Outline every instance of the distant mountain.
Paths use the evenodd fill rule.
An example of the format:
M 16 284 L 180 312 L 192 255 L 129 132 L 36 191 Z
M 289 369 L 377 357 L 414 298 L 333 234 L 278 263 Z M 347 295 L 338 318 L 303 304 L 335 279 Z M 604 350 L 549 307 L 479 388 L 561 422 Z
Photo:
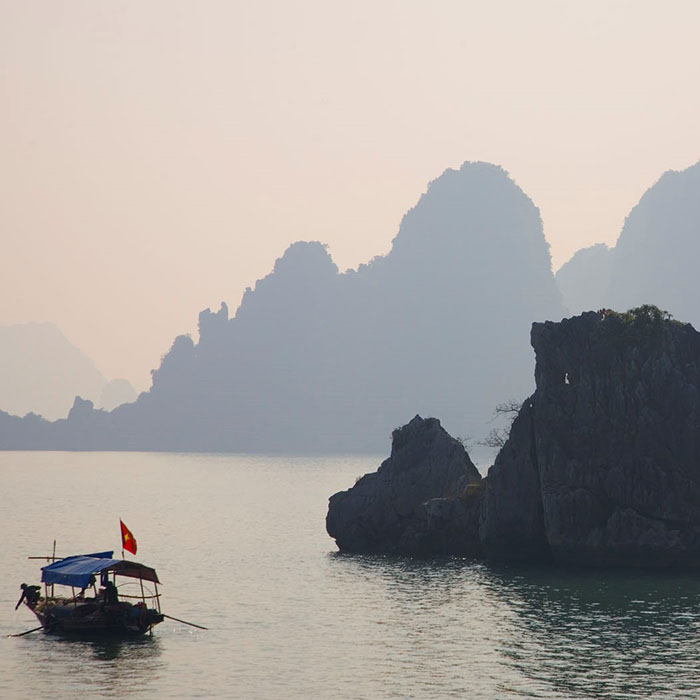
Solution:
M 128 380 L 122 378 L 116 379 L 106 383 L 101 390 L 99 400 L 97 404 L 99 408 L 109 411 L 123 404 L 134 402 L 137 398 L 137 394 L 134 388 Z
M 607 296 L 610 283 L 613 253 L 607 245 L 600 243 L 576 252 L 574 256 L 557 271 L 555 279 L 561 293 L 563 302 L 570 315 L 577 315 L 586 310 L 597 310 L 607 305 Z
M 92 399 L 98 399 L 106 380 L 86 355 L 69 342 L 56 326 L 49 323 L 30 323 L 0 327 L 0 409 L 19 416 L 32 412 L 52 420 L 67 416 L 76 394 Z
M 608 306 L 621 309 L 652 303 L 700 328 L 700 278 L 698 274 L 698 261 L 700 257 L 700 162 L 683 171 L 667 171 L 642 197 L 627 218 L 614 251 L 611 279 L 608 295 Z
M 626 309 L 652 303 L 679 318 L 684 318 L 700 329 L 700 278 L 697 273 L 697 262 L 700 257 L 700 162 L 682 171 L 667 171 L 643 196 L 627 217 L 615 247 L 609 250 L 603 243 L 578 251 L 555 275 L 564 302 L 570 314 L 603 308 Z
M 199 315 L 199 340 L 178 336 L 156 372 L 150 391 L 108 413 L 77 399 L 67 420 L 50 423 L 32 418 L 21 422 L 0 416 L 0 446 L 58 447 L 84 449 L 165 449 L 307 452 L 375 451 L 381 449 L 392 430 L 412 414 L 437 415 L 452 434 L 480 437 L 488 431 L 487 422 L 496 403 L 527 396 L 533 389 L 533 361 L 527 345 L 532 320 L 559 319 L 563 313 L 538 210 L 502 168 L 484 163 L 466 163 L 458 170 L 446 170 L 404 217 L 389 254 L 341 275 L 321 242 L 295 242 L 276 263 L 272 272 L 246 292 L 233 319 L 224 303 L 216 314 L 207 309 Z

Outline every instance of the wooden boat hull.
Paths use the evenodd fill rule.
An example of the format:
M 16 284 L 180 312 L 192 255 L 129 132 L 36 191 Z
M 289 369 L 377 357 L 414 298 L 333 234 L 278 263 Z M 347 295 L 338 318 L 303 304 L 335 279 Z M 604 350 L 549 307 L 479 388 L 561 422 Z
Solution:
M 82 602 L 64 601 L 60 599 L 43 599 L 32 611 L 47 632 L 66 636 L 97 637 L 132 637 L 144 635 L 165 618 L 156 609 L 150 609 L 142 604 L 133 605 L 126 602 L 121 602 L 110 605 L 88 601 Z

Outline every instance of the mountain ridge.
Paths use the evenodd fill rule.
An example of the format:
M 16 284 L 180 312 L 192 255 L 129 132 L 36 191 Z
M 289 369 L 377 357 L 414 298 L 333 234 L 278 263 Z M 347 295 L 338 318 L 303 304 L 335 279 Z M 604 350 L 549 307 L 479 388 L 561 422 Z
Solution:
M 67 421 L 44 428 L 40 443 L 70 449 L 166 449 L 328 452 L 374 451 L 407 411 L 441 415 L 444 424 L 460 434 L 481 431 L 497 402 L 531 390 L 533 366 L 525 342 L 531 321 L 563 315 L 538 208 L 500 166 L 466 162 L 457 170 L 450 169 L 431 182 L 415 206 L 405 214 L 389 253 L 342 274 L 321 242 L 297 242 L 288 247 L 269 273 L 245 293 L 232 319 L 224 303 L 217 313 L 207 309 L 199 315 L 199 341 L 179 335 L 153 374 L 152 389 L 110 413 L 88 410 L 82 402 Z M 13 441 L 9 431 L 0 432 L 0 447 Z

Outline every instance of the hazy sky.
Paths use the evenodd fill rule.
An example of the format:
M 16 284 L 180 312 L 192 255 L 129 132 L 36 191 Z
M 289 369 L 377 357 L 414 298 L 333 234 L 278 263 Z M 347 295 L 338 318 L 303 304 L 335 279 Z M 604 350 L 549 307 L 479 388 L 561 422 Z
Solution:
M 149 386 L 149 374 L 177 334 L 195 331 L 198 311 L 226 300 L 234 310 L 244 289 L 266 274 L 290 243 L 300 239 L 325 241 L 338 267 L 346 270 L 387 251 L 402 216 L 436 175 L 469 159 L 502 164 L 541 210 L 556 269 L 579 248 L 602 240 L 613 245 L 629 210 L 666 169 L 683 169 L 700 160 L 700 5 L 696 2 L 497 0 L 366 1 L 106 0 L 0 0 L 0 220 L 3 242 L 0 324 L 51 320 L 111 378 L 125 376 L 141 390 Z

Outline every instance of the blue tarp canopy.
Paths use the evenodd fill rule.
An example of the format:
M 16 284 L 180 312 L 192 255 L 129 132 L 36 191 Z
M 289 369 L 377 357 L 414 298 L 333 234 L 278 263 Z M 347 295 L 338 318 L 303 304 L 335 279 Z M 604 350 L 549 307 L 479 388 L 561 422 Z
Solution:
M 155 570 L 136 562 L 112 558 L 113 551 L 82 555 L 78 555 L 65 558 L 43 567 L 41 581 L 50 584 L 59 584 L 82 588 L 89 587 L 91 576 L 109 571 L 119 575 L 142 579 L 159 583 Z

